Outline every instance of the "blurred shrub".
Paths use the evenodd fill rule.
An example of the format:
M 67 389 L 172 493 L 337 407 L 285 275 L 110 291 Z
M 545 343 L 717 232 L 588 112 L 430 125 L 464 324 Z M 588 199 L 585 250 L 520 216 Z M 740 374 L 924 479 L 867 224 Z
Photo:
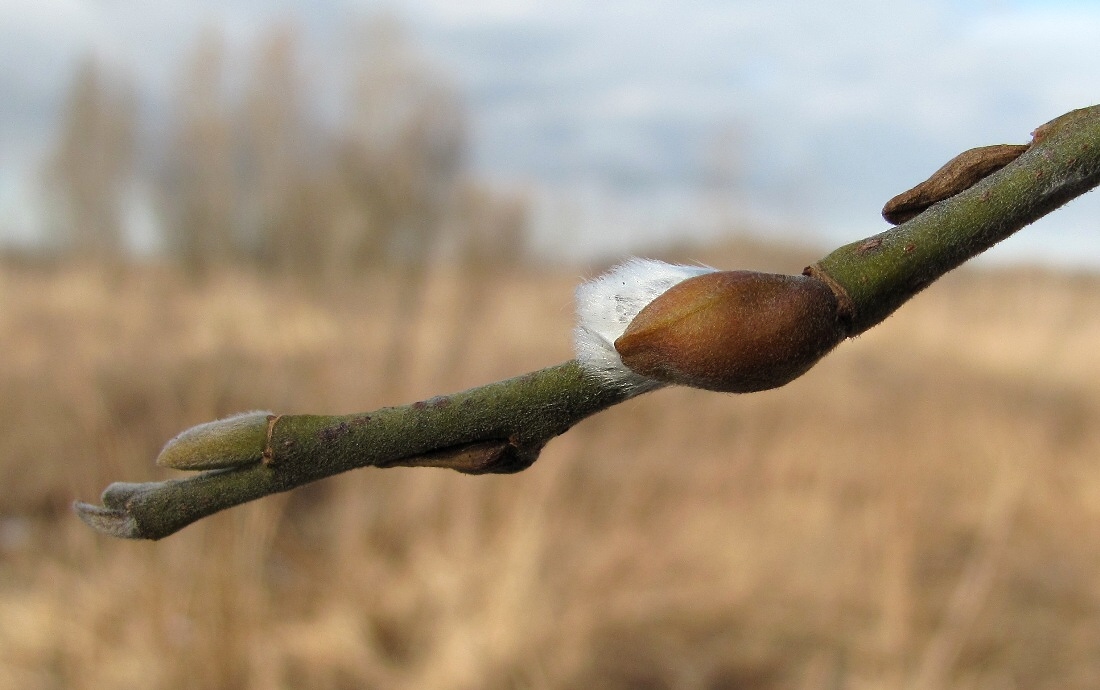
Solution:
M 340 277 L 384 264 L 422 266 L 441 251 L 453 258 L 514 259 L 525 244 L 526 215 L 522 198 L 505 196 L 472 177 L 465 164 L 468 145 L 467 117 L 462 98 L 440 72 L 422 59 L 394 21 L 376 19 L 356 34 L 348 73 L 326 72 L 326 83 L 312 82 L 301 66 L 298 32 L 291 23 L 267 30 L 245 69 L 235 69 L 232 46 L 215 29 L 203 33 L 181 74 L 165 124 L 146 129 L 163 132 L 157 140 L 139 144 L 134 92 L 114 87 L 93 60 L 82 66 L 74 79 L 45 184 L 55 200 L 59 245 L 67 252 L 117 255 L 126 251 L 128 195 L 146 189 L 156 211 L 159 246 L 198 275 L 217 264 L 246 262 L 301 276 Z M 338 118 L 328 123 L 317 105 L 324 86 L 343 85 Z

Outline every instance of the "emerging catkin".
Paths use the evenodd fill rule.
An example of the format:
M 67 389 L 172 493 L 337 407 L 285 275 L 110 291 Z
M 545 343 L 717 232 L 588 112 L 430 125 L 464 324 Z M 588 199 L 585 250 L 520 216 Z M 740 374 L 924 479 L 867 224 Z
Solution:
M 839 317 L 836 297 L 825 283 L 813 277 L 741 271 L 720 271 L 706 267 L 673 265 L 651 260 L 634 259 L 577 288 L 576 356 L 584 367 L 610 385 L 632 396 L 670 383 L 723 392 L 749 392 L 778 387 L 803 374 L 845 337 L 845 330 Z
M 718 270 L 709 267 L 677 265 L 650 259 L 632 258 L 590 281 L 581 284 L 576 291 L 576 325 L 574 331 L 574 344 L 576 357 L 583 367 L 610 388 L 618 389 L 631 396 L 665 385 L 660 381 L 637 373 L 623 363 L 614 344 L 642 309 L 675 285 L 691 278 Z

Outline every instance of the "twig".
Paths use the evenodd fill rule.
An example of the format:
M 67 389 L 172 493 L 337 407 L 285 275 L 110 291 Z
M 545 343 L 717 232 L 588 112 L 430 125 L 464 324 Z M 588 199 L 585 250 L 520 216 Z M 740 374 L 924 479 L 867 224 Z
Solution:
M 851 324 L 850 335 L 858 335 L 884 320 L 902 304 L 944 274 L 1100 183 L 1100 105 L 1072 111 L 1036 129 L 1030 149 L 1010 164 L 962 192 L 936 204 L 904 224 L 880 234 L 839 248 L 808 269 L 807 273 L 838 284 L 849 304 Z
M 355 468 L 407 466 L 445 467 L 469 474 L 519 472 L 532 464 L 545 444 L 586 417 L 622 401 L 624 393 L 603 388 L 574 361 L 515 378 L 405 406 L 384 408 L 369 413 L 340 416 L 283 415 L 271 427 L 269 439 L 255 443 L 254 461 L 246 465 L 204 472 L 187 478 L 138 484 L 114 483 L 102 493 L 102 507 L 78 502 L 74 507 L 82 519 L 97 530 L 117 537 L 157 539 L 170 535 L 194 521 L 233 506 Z
M 355 468 L 403 466 L 445 467 L 472 474 L 518 472 L 533 463 L 544 445 L 582 419 L 630 397 L 572 361 L 512 379 L 410 405 L 345 416 L 282 415 L 269 417 L 259 435 L 235 422 L 224 428 L 215 424 L 205 430 L 215 437 L 207 448 L 233 448 L 233 457 L 222 463 L 214 451 L 204 466 L 234 465 L 164 482 L 111 484 L 102 495 L 102 506 L 76 502 L 77 515 L 94 528 L 115 537 L 159 539 L 217 511 Z M 935 204 L 901 226 L 840 248 L 803 272 L 822 281 L 832 288 L 847 337 L 871 328 L 937 278 L 1074 197 L 1100 184 L 1100 105 L 1071 112 L 1037 129 L 1031 147 L 1014 161 L 956 195 Z

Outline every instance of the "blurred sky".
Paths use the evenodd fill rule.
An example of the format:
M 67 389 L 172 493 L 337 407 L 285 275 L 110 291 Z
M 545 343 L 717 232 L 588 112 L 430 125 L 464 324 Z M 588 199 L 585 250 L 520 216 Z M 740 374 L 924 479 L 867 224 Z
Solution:
M 270 23 L 292 17 L 304 27 L 305 66 L 318 82 L 339 59 L 353 21 L 384 11 L 402 20 L 421 49 L 455 81 L 468 99 L 474 131 L 472 162 L 479 173 L 502 183 L 534 190 L 538 199 L 540 248 L 572 255 L 621 254 L 681 239 L 713 238 L 719 215 L 770 233 L 833 245 L 886 229 L 878 213 L 885 200 L 922 179 L 954 155 L 975 145 L 1027 142 L 1031 129 L 1068 110 L 1100 102 L 1100 3 L 1081 0 L 794 0 L 599 2 L 513 0 L 285 1 L 4 0 L 0 5 L 0 234 L 24 242 L 34 233 L 33 188 L 36 172 L 53 136 L 58 111 L 75 64 L 91 50 L 138 81 L 146 111 L 158 112 L 203 26 L 220 25 L 233 45 L 247 51 Z M 1100 266 L 1100 198 L 1094 194 L 1075 202 L 991 252 L 994 260 L 1030 259 Z

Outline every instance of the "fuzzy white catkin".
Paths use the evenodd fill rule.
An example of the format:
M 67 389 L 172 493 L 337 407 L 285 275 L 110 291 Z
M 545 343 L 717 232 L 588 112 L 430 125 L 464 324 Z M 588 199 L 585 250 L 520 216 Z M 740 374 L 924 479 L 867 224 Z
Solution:
M 657 297 L 675 285 L 689 278 L 717 271 L 711 267 L 678 265 L 650 259 L 633 258 L 615 267 L 598 277 L 579 286 L 575 294 L 577 324 L 574 330 L 574 346 L 577 359 L 586 370 L 598 377 L 608 386 L 620 389 L 632 397 L 665 384 L 634 372 L 623 364 L 614 344 L 639 312 Z

